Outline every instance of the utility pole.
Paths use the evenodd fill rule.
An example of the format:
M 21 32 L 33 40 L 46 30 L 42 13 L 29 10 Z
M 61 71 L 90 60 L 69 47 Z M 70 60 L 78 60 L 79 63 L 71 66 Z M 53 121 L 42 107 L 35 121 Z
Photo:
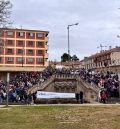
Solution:
M 107 46 L 103 46 L 101 43 L 100 46 L 96 47 L 101 49 L 100 53 L 101 52 L 102 52 L 104 47 L 108 47 Z
M 71 24 L 67 26 L 68 34 L 68 54 L 70 57 L 70 45 L 69 34 L 69 30 L 71 26 L 74 26 L 80 24 L 78 23 L 74 23 L 76 24 Z M 70 59 L 69 60 L 70 62 Z

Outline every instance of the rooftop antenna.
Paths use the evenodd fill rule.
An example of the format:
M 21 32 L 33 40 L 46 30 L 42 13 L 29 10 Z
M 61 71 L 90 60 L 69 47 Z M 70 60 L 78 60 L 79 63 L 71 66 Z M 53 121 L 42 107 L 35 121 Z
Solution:
M 108 47 L 107 46 L 103 46 L 101 43 L 100 46 L 96 47 L 101 49 L 100 53 L 101 52 L 102 52 L 104 47 Z

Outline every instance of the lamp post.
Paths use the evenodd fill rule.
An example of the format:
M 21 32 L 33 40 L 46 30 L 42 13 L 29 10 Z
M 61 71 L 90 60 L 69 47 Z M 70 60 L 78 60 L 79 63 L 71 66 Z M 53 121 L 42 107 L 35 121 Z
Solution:
M 70 47 L 69 34 L 69 28 L 72 26 L 80 24 L 78 23 L 74 23 L 76 24 L 72 24 L 68 25 L 67 30 L 68 28 L 68 54 L 70 57 Z

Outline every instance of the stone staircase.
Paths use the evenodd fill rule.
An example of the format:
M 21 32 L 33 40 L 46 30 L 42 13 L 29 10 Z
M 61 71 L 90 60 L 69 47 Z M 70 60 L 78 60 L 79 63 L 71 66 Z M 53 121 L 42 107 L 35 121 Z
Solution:
M 80 88 L 84 89 L 85 93 L 85 98 L 89 101 L 87 102 L 93 103 L 97 102 L 98 96 L 99 90 L 100 92 L 100 87 L 96 86 L 98 85 L 88 83 L 81 79 L 80 76 L 70 75 L 54 75 L 52 76 L 48 79 L 42 83 L 40 83 L 28 89 L 28 92 L 32 93 L 31 94 L 35 93 L 40 90 L 43 91 L 50 91 L 51 93 L 51 89 L 53 86 L 55 89 L 55 86 L 54 86 L 56 81 L 63 82 L 61 81 L 65 82 L 65 84 L 68 84 L 66 83 L 70 84 L 70 83 L 67 82 L 71 81 L 70 82 L 74 80 L 74 83 L 75 81 L 77 86 L 75 86 L 76 90 L 75 89 L 75 93 L 79 93 L 80 92 Z M 108 98 L 107 103 L 110 104 L 120 104 L 120 98 Z M 64 85 L 59 86 L 62 87 L 64 87 Z M 70 87 L 68 86 L 70 85 L 65 85 L 66 88 L 67 86 Z M 54 89 L 52 89 L 52 92 L 54 92 Z M 49 87 L 50 85 L 51 87 L 50 89 Z M 60 85 L 59 82 L 58 84 Z M 93 95 L 93 99 L 92 97 Z M 99 101 L 98 102 L 99 104 Z
M 82 83 L 82 87 L 83 85 L 86 89 L 90 89 L 96 91 L 94 92 L 98 92 L 99 91 L 99 87 L 94 84 L 91 85 L 91 84 L 84 81 L 78 76 L 68 75 L 54 75 L 52 76 L 48 79 L 42 83 L 39 83 L 28 89 L 28 92 L 32 93 L 30 94 L 34 93 L 39 90 L 43 90 L 51 84 L 55 79 L 60 80 L 69 80 L 67 79 L 71 80 L 74 79 L 79 82 Z
M 92 83 L 91 85 L 90 83 L 83 81 L 78 75 L 77 80 L 83 84 L 87 89 L 92 89 L 94 91 L 98 93 L 100 89 L 101 88 L 96 85 Z

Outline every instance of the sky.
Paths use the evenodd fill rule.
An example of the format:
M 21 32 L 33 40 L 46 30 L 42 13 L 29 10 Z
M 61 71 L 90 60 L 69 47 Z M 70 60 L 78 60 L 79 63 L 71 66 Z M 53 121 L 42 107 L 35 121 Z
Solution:
M 13 21 L 13 27 L 17 28 L 30 29 L 34 29 L 46 31 L 49 31 L 49 52 L 48 50 L 49 56 L 49 60 L 55 61 L 60 61 L 62 53 L 68 52 L 68 33 L 67 26 L 71 24 L 78 23 L 80 23 L 76 26 L 71 26 L 69 35 L 70 34 L 69 38 L 70 42 L 70 52 L 71 56 L 75 54 L 77 55 L 77 56 L 80 60 L 87 56 L 89 56 L 98 52 L 100 52 L 100 48 L 96 48 L 101 44 L 108 47 L 103 48 L 104 50 L 109 49 L 109 46 L 116 47 L 116 46 L 120 46 L 120 38 L 117 38 L 117 35 L 120 35 L 120 0 L 10 0 L 13 5 L 12 11 L 11 18 Z

